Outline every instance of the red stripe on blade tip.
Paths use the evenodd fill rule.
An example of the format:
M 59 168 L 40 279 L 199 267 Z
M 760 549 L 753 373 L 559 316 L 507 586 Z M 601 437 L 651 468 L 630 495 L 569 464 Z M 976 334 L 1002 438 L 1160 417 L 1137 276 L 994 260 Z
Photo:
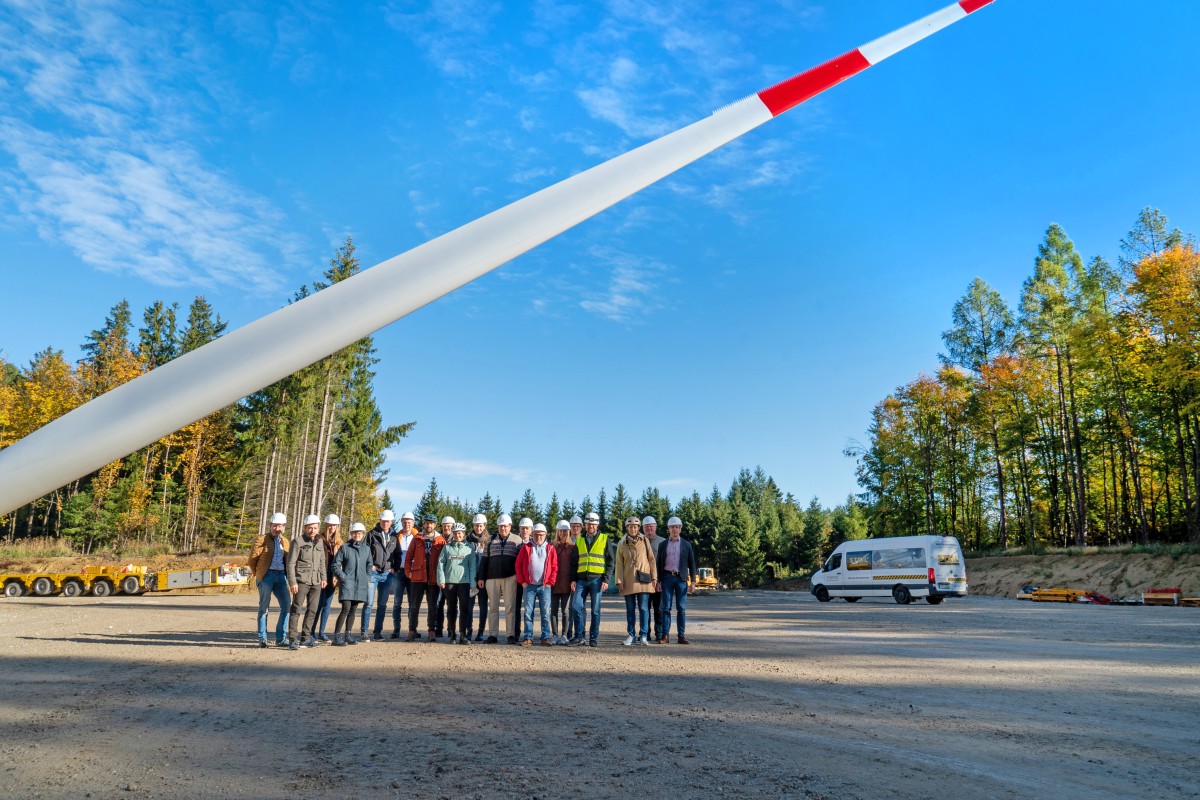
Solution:
M 856 49 L 781 82 L 757 94 L 773 116 L 777 116 L 825 90 L 869 67 L 871 63 Z

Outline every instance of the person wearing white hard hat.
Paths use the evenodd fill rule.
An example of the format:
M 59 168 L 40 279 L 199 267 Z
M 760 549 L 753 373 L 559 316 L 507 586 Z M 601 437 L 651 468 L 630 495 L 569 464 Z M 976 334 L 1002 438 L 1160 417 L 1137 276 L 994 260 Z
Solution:
M 520 537 L 511 532 L 512 521 L 510 515 L 502 514 L 498 518 L 498 529 L 496 534 L 490 538 L 480 562 L 480 570 L 477 576 L 477 587 L 486 589 L 490 603 L 486 644 L 498 644 L 498 636 L 501 602 L 503 602 L 508 644 L 516 644 L 516 617 L 520 613 L 516 598 L 517 586 L 515 564 L 522 543 Z
M 437 601 L 440 591 L 437 581 L 437 567 L 441 551 L 447 542 L 436 530 L 437 520 L 433 515 L 425 514 L 423 518 L 423 531 L 415 535 L 413 541 L 406 554 L 405 571 L 411 583 L 409 615 L 409 634 L 405 641 L 415 641 L 420 638 L 416 631 L 422 600 L 426 601 L 428 642 L 432 643 L 436 638 L 435 632 L 437 609 Z
M 519 644 L 522 637 L 524 600 L 524 586 L 518 581 L 516 585 L 516 607 L 518 611 L 514 632 L 516 638 Z M 522 517 L 517 526 L 517 531 L 523 545 L 530 543 L 534 524 L 531 518 Z
M 331 610 L 332 602 L 336 587 L 336 579 L 332 572 L 332 562 L 338 551 L 344 543 L 340 533 L 341 519 L 335 514 L 330 514 L 325 517 L 322 538 L 326 554 L 327 569 L 326 578 L 326 584 L 321 593 L 319 619 L 317 639 L 322 642 L 331 642 L 332 640 L 326 633 L 326 629 Z
M 677 640 L 679 644 L 689 644 L 686 634 L 686 596 L 693 592 L 698 575 L 697 561 L 693 546 L 690 542 L 681 538 L 682 520 L 673 516 L 668 521 L 668 538 L 660 550 L 657 559 L 659 582 L 662 595 L 663 629 L 659 644 L 669 644 L 672 604 L 677 606 L 678 629 Z
M 292 598 L 288 631 L 289 648 L 294 651 L 303 646 L 314 648 L 320 644 L 316 637 L 316 627 L 321 590 L 327 585 L 326 575 L 328 568 L 324 543 L 319 533 L 320 520 L 318 516 L 310 514 L 304 518 L 302 533 L 292 540 L 286 561 L 286 578 Z
M 650 642 L 658 643 L 662 637 L 662 631 L 663 627 L 661 605 L 662 594 L 660 589 L 657 589 L 649 594 L 649 607 L 651 622 L 651 633 Z M 654 517 L 648 515 L 643 518 L 641 522 L 643 534 L 651 548 L 653 554 L 656 560 L 661 546 L 666 539 L 657 535 L 657 523 Z
M 569 529 L 570 533 L 569 540 L 574 545 L 583 530 L 583 519 L 577 514 L 571 517 L 569 521 Z
M 551 589 L 551 627 L 554 644 L 565 645 L 571 636 L 573 623 L 573 614 L 571 610 L 572 586 L 577 577 L 578 557 L 578 550 L 570 540 L 570 524 L 565 520 L 559 520 L 556 527 L 556 540 L 553 546 L 556 553 L 557 569 L 556 579 Z
M 446 592 L 439 587 L 436 605 L 435 626 L 435 638 L 440 640 L 445 632 L 445 625 L 447 602 Z M 453 531 L 456 524 L 455 518 L 447 514 L 441 521 L 442 536 L 447 545 L 453 541 Z
M 396 586 L 392 617 L 393 627 L 391 639 L 401 639 L 404 601 L 407 599 L 411 608 L 411 583 L 404 569 L 404 565 L 408 549 L 412 542 L 416 533 L 415 526 L 415 515 L 411 512 L 404 512 L 401 516 L 401 527 L 397 534 L 397 545 L 393 553 L 392 569 L 396 582 Z
M 472 530 L 468 535 L 467 540 L 475 549 L 476 557 L 475 573 L 477 577 L 480 573 L 479 568 L 488 541 L 487 522 L 487 516 L 481 513 L 474 516 L 472 522 Z M 474 642 L 482 641 L 486 627 L 488 615 L 488 595 L 487 590 L 476 585 L 471 589 L 469 601 L 478 606 L 478 629 L 474 637 Z M 468 636 L 472 633 L 471 622 L 469 617 L 466 633 Z
M 247 564 L 256 581 L 259 594 L 257 621 L 257 634 L 259 647 L 268 647 L 267 620 L 271 595 L 275 596 L 280 609 L 275 631 L 275 641 L 278 646 L 287 646 L 286 634 L 291 604 L 291 596 L 287 586 L 286 573 L 286 557 L 290 543 L 284 532 L 286 525 L 286 515 L 276 511 L 270 518 L 268 532 L 259 536 L 253 544 Z
M 557 552 L 547 542 L 547 530 L 544 524 L 538 523 L 532 527 L 531 541 L 521 547 L 515 563 L 517 583 L 524 589 L 523 609 L 524 625 L 524 634 L 519 637 L 519 645 L 532 646 L 533 616 L 535 607 L 540 607 L 540 645 L 552 646 L 550 618 L 549 612 L 551 589 L 557 577 Z
M 641 521 L 636 517 L 632 516 L 625 520 L 626 534 L 618 545 L 615 571 L 618 590 L 625 600 L 627 621 L 627 636 L 624 642 L 626 646 L 648 644 L 649 613 L 648 598 L 657 581 L 657 569 L 653 554 L 646 539 L 640 532 Z
M 357 521 L 350 526 L 349 534 L 350 540 L 339 551 L 334 560 L 333 571 L 339 582 L 339 599 L 341 603 L 341 611 L 335 623 L 334 646 L 356 645 L 360 640 L 353 637 L 352 632 L 360 615 L 358 607 L 365 603 L 370 582 L 372 560 L 370 551 L 364 540 L 366 532 L 365 525 Z
M 378 524 L 367 534 L 366 542 L 372 558 L 370 587 L 362 618 L 362 641 L 381 640 L 384 619 L 386 618 L 389 600 L 396 594 L 397 580 L 394 569 L 394 552 L 398 544 L 393 529 L 395 516 L 393 510 L 385 509 L 380 513 Z M 371 614 L 371 605 L 375 606 L 373 637 L 367 635 Z
M 470 624 L 471 610 L 469 605 L 470 589 L 474 587 L 476 558 L 474 547 L 466 541 L 466 524 L 453 523 L 451 527 L 451 541 L 441 550 L 437 570 L 437 582 L 447 601 L 447 642 L 451 644 L 469 645 L 470 637 L 467 631 Z
M 579 557 L 577 576 L 573 589 L 573 614 L 575 621 L 575 635 L 567 643 L 572 646 L 579 646 L 585 643 L 592 647 L 597 647 L 600 627 L 600 612 L 602 595 L 610 585 L 615 564 L 616 546 L 607 534 L 598 532 L 600 521 L 598 513 L 590 512 L 584 516 L 584 532 L 576 541 Z M 584 596 L 590 596 L 590 632 L 585 624 Z

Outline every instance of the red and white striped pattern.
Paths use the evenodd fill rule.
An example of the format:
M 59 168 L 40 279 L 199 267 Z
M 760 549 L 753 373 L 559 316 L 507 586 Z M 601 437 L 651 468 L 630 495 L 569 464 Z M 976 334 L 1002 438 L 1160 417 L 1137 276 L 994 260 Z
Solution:
M 917 21 L 762 91 L 757 96 L 774 117 L 780 114 L 948 26 L 984 6 L 990 4 L 994 0 L 962 0 Z

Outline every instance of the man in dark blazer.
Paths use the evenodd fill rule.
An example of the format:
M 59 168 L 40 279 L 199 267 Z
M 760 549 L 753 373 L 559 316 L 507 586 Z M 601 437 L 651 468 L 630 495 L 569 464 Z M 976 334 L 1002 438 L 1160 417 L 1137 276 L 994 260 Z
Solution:
M 686 634 L 686 596 L 693 592 L 698 575 L 695 553 L 692 543 L 681 538 L 682 522 L 678 517 L 671 517 L 668 521 L 669 538 L 658 548 L 656 561 L 659 579 L 658 590 L 662 592 L 661 607 L 663 626 L 659 643 L 666 644 L 670 642 L 671 614 L 672 606 L 676 605 L 678 629 L 677 642 L 681 644 L 689 644 Z

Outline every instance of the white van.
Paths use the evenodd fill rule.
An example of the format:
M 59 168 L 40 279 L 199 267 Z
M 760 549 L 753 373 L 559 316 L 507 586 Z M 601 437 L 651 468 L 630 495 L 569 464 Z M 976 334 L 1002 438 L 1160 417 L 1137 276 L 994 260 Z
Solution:
M 862 597 L 892 597 L 902 605 L 922 596 L 931 604 L 939 604 L 944 597 L 963 597 L 967 595 L 967 578 L 961 548 L 956 538 L 929 535 L 846 541 L 840 544 L 811 579 L 811 592 L 820 602 L 827 602 L 833 597 L 841 597 L 853 603 Z

